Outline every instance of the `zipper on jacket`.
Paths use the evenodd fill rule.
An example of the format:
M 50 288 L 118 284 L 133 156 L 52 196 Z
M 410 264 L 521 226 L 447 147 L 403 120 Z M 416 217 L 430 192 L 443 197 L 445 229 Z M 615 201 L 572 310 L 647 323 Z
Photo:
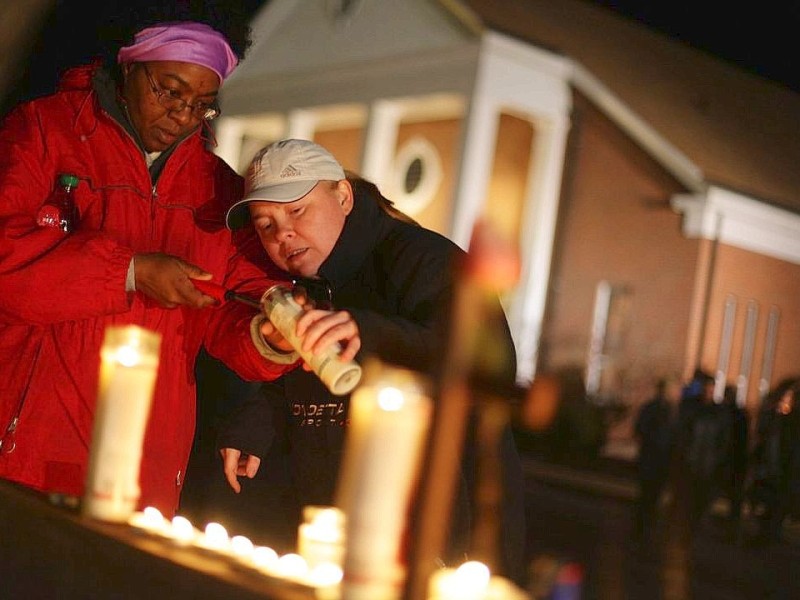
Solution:
M 38 361 L 44 342 L 43 337 L 37 346 L 26 382 L 14 413 L 0 440 L 0 454 L 11 454 L 16 448 L 15 433 L 19 423 L 21 414 L 23 409 Z
M 13 452 L 16 446 L 15 433 L 19 420 L 19 416 L 14 416 L 0 439 L 0 454 L 9 454 Z

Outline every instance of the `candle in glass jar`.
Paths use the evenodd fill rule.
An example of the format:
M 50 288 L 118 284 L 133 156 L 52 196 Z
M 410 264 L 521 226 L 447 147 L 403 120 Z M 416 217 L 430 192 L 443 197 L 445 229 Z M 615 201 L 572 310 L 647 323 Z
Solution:
M 276 284 L 265 291 L 260 301 L 265 315 L 299 354 L 331 392 L 336 395 L 344 395 L 350 393 L 359 383 L 362 372 L 360 365 L 354 361 L 340 361 L 342 347 L 338 342 L 328 346 L 319 353 L 303 350 L 302 344 L 303 340 L 296 334 L 297 321 L 304 312 L 303 307 L 294 300 L 291 288 L 282 284 Z
M 392 600 L 400 597 L 405 573 L 403 540 L 414 482 L 418 478 L 426 435 L 430 424 L 432 408 L 427 381 L 417 373 L 373 360 L 365 364 L 363 381 L 351 397 L 348 429 L 343 463 L 337 491 L 337 504 L 346 515 L 346 549 L 342 587 L 344 596 L 351 600 Z
M 323 563 L 330 563 L 342 567 L 344 548 L 344 516 L 341 510 L 335 507 L 321 506 L 306 506 L 303 510 L 303 520 L 298 529 L 298 552 L 306 561 L 311 569 Z
M 111 326 L 106 329 L 101 354 L 99 390 L 95 412 L 88 468 L 86 489 L 82 510 L 85 515 L 101 520 L 124 522 L 133 514 L 140 495 L 139 476 L 143 440 L 149 415 L 158 367 L 161 334 L 132 325 L 126 326 Z

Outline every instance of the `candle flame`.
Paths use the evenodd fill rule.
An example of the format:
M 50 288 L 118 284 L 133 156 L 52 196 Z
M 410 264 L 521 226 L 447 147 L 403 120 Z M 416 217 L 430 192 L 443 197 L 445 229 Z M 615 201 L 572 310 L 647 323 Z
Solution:
M 377 399 L 379 407 L 383 410 L 389 412 L 395 412 L 401 409 L 404 404 L 404 396 L 402 391 L 394 387 L 386 387 L 379 390 Z
M 254 546 L 250 539 L 242 535 L 235 535 L 231 540 L 231 550 L 234 555 L 245 558 L 251 556 L 254 550 Z
M 191 522 L 186 518 L 182 516 L 175 516 L 172 520 L 171 535 L 178 543 L 190 543 L 195 538 L 195 531 Z
M 125 345 L 126 346 L 121 346 L 116 350 L 115 357 L 116 362 L 126 367 L 131 367 L 141 363 L 141 353 L 139 349 L 133 346 Z
M 308 566 L 304 558 L 299 555 L 294 553 L 290 553 L 280 557 L 276 566 L 276 570 L 280 576 L 288 578 L 295 578 L 295 579 L 303 577 L 308 572 Z

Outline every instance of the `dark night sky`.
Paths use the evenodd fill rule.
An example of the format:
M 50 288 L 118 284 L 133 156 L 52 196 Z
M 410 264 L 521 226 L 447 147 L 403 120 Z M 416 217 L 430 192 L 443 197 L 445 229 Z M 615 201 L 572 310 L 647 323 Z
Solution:
M 672 37 L 788 87 L 800 93 L 800 70 L 796 62 L 798 51 L 797 39 L 800 34 L 800 0 L 791 0 L 741 3 L 706 0 L 587 0 L 655 29 Z M 20 76 L 16 87 L 6 100 L 9 105 L 19 100 L 43 94 L 52 90 L 59 73 L 65 68 L 90 58 L 97 48 L 95 28 L 107 11 L 113 11 L 115 7 L 145 0 L 108 0 L 90 1 L 58 0 L 26 62 L 27 68 Z M 244 0 L 250 11 L 262 4 L 262 0 Z
M 800 93 L 800 69 L 797 62 L 798 50 L 797 40 L 800 33 L 800 0 L 777 0 L 733 2 L 720 2 L 716 0 L 588 0 L 648 26 L 680 41 L 732 63 L 741 68 L 775 81 Z

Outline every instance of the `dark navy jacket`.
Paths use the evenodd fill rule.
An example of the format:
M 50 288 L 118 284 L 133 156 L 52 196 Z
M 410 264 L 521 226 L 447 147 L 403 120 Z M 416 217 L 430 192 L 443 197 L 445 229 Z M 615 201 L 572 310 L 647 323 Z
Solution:
M 373 354 L 384 361 L 434 376 L 440 366 L 436 362 L 444 355 L 444 332 L 454 286 L 454 264 L 464 253 L 456 244 L 435 232 L 390 216 L 379 204 L 374 186 L 362 180 L 354 180 L 354 207 L 330 256 L 322 265 L 319 274 L 331 284 L 333 306 L 350 312 L 359 327 L 362 345 L 357 361 Z M 263 458 L 273 443 L 287 444 L 297 500 L 301 506 L 333 503 L 346 430 L 349 397 L 331 395 L 315 375 L 298 368 L 273 382 L 263 384 L 262 394 L 250 399 L 228 420 L 219 437 L 218 447 L 232 447 Z M 506 574 L 522 576 L 525 532 L 522 476 L 519 458 L 509 431 L 502 448 L 506 485 L 502 549 Z M 505 319 L 500 317 L 494 336 L 504 350 L 505 383 L 513 383 L 515 360 L 513 344 Z M 463 489 L 455 510 L 453 538 L 462 538 L 469 526 L 468 494 Z M 462 485 L 468 487 L 473 465 L 465 464 Z M 467 442 L 465 463 L 472 461 L 471 442 Z

